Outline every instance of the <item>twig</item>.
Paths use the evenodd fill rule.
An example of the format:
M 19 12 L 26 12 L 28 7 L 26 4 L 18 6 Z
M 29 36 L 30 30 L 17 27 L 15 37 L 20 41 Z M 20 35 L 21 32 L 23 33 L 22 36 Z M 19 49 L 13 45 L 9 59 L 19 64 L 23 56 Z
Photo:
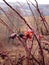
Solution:
M 49 26 L 44 16 L 42 14 L 40 11 L 39 7 L 38 7 L 38 2 L 35 0 L 36 3 L 36 6 L 30 0 L 28 1 L 31 2 L 32 5 L 35 7 L 40 16 L 40 17 L 42 20 L 44 25 L 47 32 L 48 32 L 48 30 L 46 26 L 47 23 L 47 26 Z M 37 6 L 37 7 L 36 7 Z M 45 24 L 46 23 L 46 24 Z
M 16 12 L 19 16 L 25 23 L 31 30 L 33 30 L 26 21 L 15 9 L 4 0 L 3 0 L 12 10 Z M 38 39 L 37 38 L 35 32 L 34 35 L 38 43 L 39 47 L 41 51 L 41 55 L 43 60 L 43 65 L 45 65 L 44 58 L 43 51 L 41 47 L 41 45 Z M 27 48 L 26 46 L 26 50 L 29 50 Z
M 28 27 L 32 30 L 32 29 L 25 19 L 25 18 L 22 17 L 18 12 L 19 11 L 17 11 L 10 5 L 4 0 L 3 0 L 14 12 L 19 15 L 19 16 L 25 23 L 25 25 L 26 23 Z
M 27 3 L 32 14 L 36 23 L 37 31 L 39 32 L 37 21 L 32 9 L 31 8 L 29 2 L 26 0 Z
M 41 54 L 42 59 L 43 61 L 42 65 L 45 65 L 44 57 L 43 52 L 40 41 L 37 39 L 36 35 L 34 35 L 38 43 Z
M 12 23 L 12 24 L 16 29 L 16 26 L 14 25 L 8 16 L 4 10 L 0 7 L 0 10 L 2 10 L 4 14 L 5 14 L 8 19 L 10 23 Z
M 0 24 L 1 23 L 5 26 L 6 26 L 9 31 L 13 33 L 12 29 L 10 28 L 9 27 L 0 17 L 1 22 L 0 20 Z

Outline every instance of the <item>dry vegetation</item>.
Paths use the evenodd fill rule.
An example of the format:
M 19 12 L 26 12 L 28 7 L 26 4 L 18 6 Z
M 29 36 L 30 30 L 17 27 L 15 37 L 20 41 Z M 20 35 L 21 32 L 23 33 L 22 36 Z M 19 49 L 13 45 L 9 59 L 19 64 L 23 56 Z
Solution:
M 35 0 L 36 5 L 33 4 L 30 0 L 26 0 L 27 3 L 30 10 L 32 14 L 32 16 L 28 17 L 30 16 L 24 17 L 20 14 L 23 13 L 18 9 L 14 9 L 10 4 L 5 1 L 7 0 L 3 0 L 5 4 L 9 7 L 9 11 L 8 12 L 4 11 L 5 10 L 0 7 L 0 10 L 3 12 L 0 16 L 0 65 L 49 65 L 49 28 L 48 30 L 49 26 L 49 16 L 43 16 L 43 15 L 40 10 L 38 4 L 39 3 Z M 29 29 L 33 31 L 34 31 L 33 37 L 32 40 L 28 39 L 27 40 L 27 41 L 23 39 L 22 39 L 18 36 L 17 35 L 21 32 L 29 31 L 27 30 Z M 16 38 L 15 39 L 11 39 L 9 42 L 9 37 L 12 33 L 16 33 Z M 36 15 L 38 16 L 35 16 L 33 10 L 31 8 L 30 3 L 33 5 L 36 10 L 38 14 Z M 41 38 L 40 35 L 44 36 Z M 18 4 L 22 7 L 20 3 Z M 23 11 L 23 12 L 27 13 L 24 11 Z M 39 34 L 39 39 L 38 37 Z

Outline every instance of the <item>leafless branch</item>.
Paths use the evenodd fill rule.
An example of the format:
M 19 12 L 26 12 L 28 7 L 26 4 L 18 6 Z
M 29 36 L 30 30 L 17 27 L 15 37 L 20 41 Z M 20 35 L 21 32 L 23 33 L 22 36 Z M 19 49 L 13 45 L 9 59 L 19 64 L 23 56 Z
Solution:
M 16 28 L 16 27 L 12 22 L 4 10 L 0 7 L 0 11 L 1 9 L 6 16 L 11 24 Z
M 1 23 L 5 26 L 6 26 L 9 31 L 12 32 L 13 32 L 11 28 L 9 28 L 9 26 L 0 18 L 1 21 L 0 22 Z
M 38 2 L 35 0 L 36 3 L 36 6 L 29 0 L 29 2 L 31 2 L 31 4 L 36 8 L 37 12 L 39 13 L 40 17 L 43 22 L 43 23 L 47 32 L 48 32 L 47 26 L 49 26 L 44 16 L 43 16 L 39 8 L 39 9 Z M 46 24 L 48 25 L 46 26 Z M 37 7 L 36 7 L 37 6 Z
M 19 11 L 17 11 L 10 5 L 4 0 L 3 1 L 14 11 L 16 12 L 14 13 L 17 13 L 21 19 L 25 22 L 30 29 L 32 29 L 25 19 L 25 18 L 22 17 L 18 12 Z
M 27 22 L 16 10 L 4 0 L 3 0 L 12 10 L 16 12 L 19 16 L 25 23 L 31 30 L 33 30 Z M 41 51 L 41 55 L 43 62 L 43 64 L 41 65 L 45 65 L 44 57 L 43 52 L 40 41 L 38 39 L 35 33 L 34 34 L 34 35 L 38 43 L 40 51 Z M 23 47 L 26 49 L 27 54 L 30 53 L 28 50 L 27 46 Z M 37 61 L 34 57 L 35 56 L 32 56 L 35 61 L 39 64 Z M 21 44 L 26 44 L 20 40 L 22 39 L 18 39 L 23 43 Z M 39 11 L 39 10 L 38 9 L 38 11 Z M 41 14 L 40 15 L 41 17 Z

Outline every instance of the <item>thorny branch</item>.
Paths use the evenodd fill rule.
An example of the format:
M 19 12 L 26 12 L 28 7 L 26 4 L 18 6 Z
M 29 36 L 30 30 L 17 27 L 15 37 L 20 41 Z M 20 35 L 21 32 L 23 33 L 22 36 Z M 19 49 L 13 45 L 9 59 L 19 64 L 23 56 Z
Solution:
M 4 0 L 3 0 L 14 12 L 15 10 L 15 14 L 16 12 L 22 20 L 26 23 L 28 27 L 32 30 L 32 29 L 29 25 L 25 19 L 25 18 L 22 17 L 18 12 L 19 11 L 17 11 L 10 5 Z
M 8 27 L 10 26 L 6 25 L 8 24 L 6 23 L 0 18 L 1 21 L 0 22 L 1 23 L 5 26 L 6 26 L 9 31 L 13 33 L 12 29 Z
M 27 22 L 24 17 L 24 18 L 19 14 L 18 11 L 15 10 L 14 8 L 5 1 L 5 0 L 3 0 L 12 10 L 16 12 L 16 14 L 18 14 L 19 16 L 31 30 L 33 30 Z M 40 41 L 38 39 L 34 31 L 34 35 L 38 43 L 39 46 L 39 48 L 41 52 L 42 60 L 43 60 L 43 62 L 42 65 L 45 65 L 45 61 L 44 60 L 43 50 L 42 49 Z M 46 20 L 42 17 L 40 10 L 37 8 L 38 7 L 38 4 L 37 1 L 35 0 L 36 3 L 36 6 L 33 4 L 34 7 L 37 8 L 37 10 L 39 12 L 40 16 L 42 19 L 43 22 Z M 27 53 L 30 53 L 26 45 L 26 43 L 21 40 L 19 37 L 18 38 L 21 42 L 22 43 Z M 2 21 L 1 23 L 3 23 L 10 31 L 14 32 L 11 29 L 9 29 L 8 25 L 5 22 L 3 22 L 3 20 L 0 18 L 0 19 Z M 39 61 L 34 58 L 34 56 L 31 54 L 33 60 L 34 59 L 40 65 L 40 63 L 38 62 Z M 45 23 L 44 24 L 45 25 Z M 47 28 L 45 27 L 45 28 Z M 37 7 L 36 6 L 37 6 Z M 46 29 L 47 30 L 47 29 Z
M 37 31 L 39 32 L 37 21 L 33 11 L 30 6 L 29 2 L 26 0 L 27 3 L 32 14 L 36 23 Z
M 6 16 L 10 23 L 12 23 L 12 24 L 16 29 L 16 27 L 10 19 L 4 10 L 0 7 L 0 11 L 1 9 Z
M 35 0 L 36 4 L 36 7 L 30 0 L 28 1 L 31 2 L 31 3 L 36 9 L 40 16 L 42 22 L 43 20 L 43 23 L 47 32 L 48 32 L 48 31 L 47 27 L 48 25 L 49 26 L 45 18 L 40 11 L 38 4 L 39 3 Z M 47 23 L 47 26 L 46 25 Z
M 1 23 L 6 26 L 9 31 L 13 33 L 13 32 L 5 22 L 0 18 L 1 21 L 0 22 Z M 23 45 L 23 48 L 24 46 L 27 51 L 28 51 L 27 47 L 25 47 L 25 43 L 17 36 L 17 37 L 19 40 Z M 38 64 L 37 59 L 36 61 L 33 55 L 33 58 Z M 13 64 L 12 63 L 12 65 L 13 65 Z

